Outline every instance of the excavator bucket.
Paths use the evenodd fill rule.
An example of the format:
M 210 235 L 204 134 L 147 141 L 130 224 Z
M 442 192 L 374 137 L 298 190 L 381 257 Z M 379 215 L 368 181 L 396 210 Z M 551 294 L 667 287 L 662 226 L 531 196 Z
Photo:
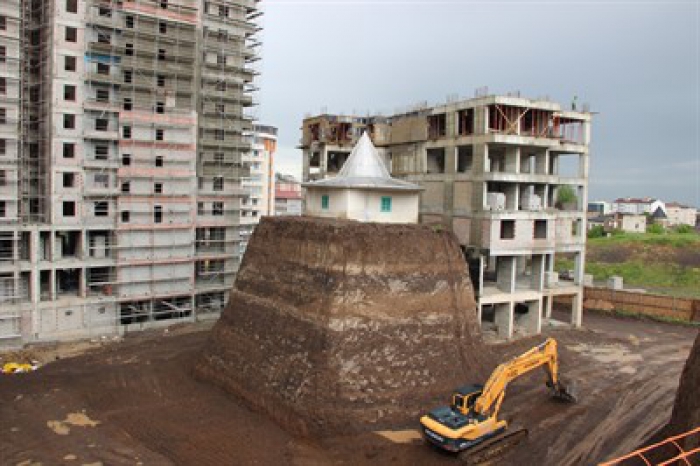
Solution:
M 574 382 L 566 383 L 560 381 L 554 386 L 552 388 L 551 386 L 554 398 L 561 401 L 569 403 L 577 403 L 577 392 L 576 387 Z

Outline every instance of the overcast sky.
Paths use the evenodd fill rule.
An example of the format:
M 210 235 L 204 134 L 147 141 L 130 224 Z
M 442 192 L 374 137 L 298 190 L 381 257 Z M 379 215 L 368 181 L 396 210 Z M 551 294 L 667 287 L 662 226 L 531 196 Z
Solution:
M 610 199 L 623 196 L 648 196 L 700 205 L 700 1 L 479 1 L 457 0 L 450 1 L 326 0 L 322 1 L 262 0 L 265 15 L 263 21 L 259 119 L 279 128 L 278 172 L 301 175 L 300 126 L 305 114 L 329 113 L 392 113 L 398 108 L 424 101 L 442 104 L 451 93 L 471 98 L 476 88 L 487 85 L 492 94 L 520 90 L 523 97 L 547 96 L 567 106 L 574 96 L 590 105 L 595 114 L 591 144 L 590 199 Z

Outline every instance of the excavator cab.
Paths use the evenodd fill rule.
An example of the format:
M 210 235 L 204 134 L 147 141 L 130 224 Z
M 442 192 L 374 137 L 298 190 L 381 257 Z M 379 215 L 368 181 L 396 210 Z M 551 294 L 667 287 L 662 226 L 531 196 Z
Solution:
M 453 393 L 451 407 L 465 415 L 469 413 L 473 408 L 476 401 L 482 393 L 483 385 L 468 385 L 459 388 Z

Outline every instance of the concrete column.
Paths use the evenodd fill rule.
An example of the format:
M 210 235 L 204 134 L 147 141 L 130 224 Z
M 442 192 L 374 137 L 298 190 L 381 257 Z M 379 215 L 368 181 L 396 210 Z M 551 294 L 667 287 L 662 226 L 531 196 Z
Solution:
M 553 296 L 548 296 L 543 298 L 544 302 L 544 311 L 545 317 L 547 320 L 551 319 L 553 306 Z
M 56 280 L 57 276 L 56 271 L 55 269 L 51 269 L 49 272 L 49 289 L 50 295 L 49 300 L 55 300 L 57 295 L 57 285 Z
M 531 286 L 534 290 L 542 292 L 544 286 L 545 260 L 545 255 L 532 255 L 531 276 Z
M 479 272 L 478 287 L 479 285 L 478 293 L 478 297 L 483 296 L 484 280 L 484 269 L 486 264 L 485 262 L 485 258 L 484 256 L 480 254 L 479 257 Z M 479 307 L 480 312 L 481 311 L 481 307 Z
M 559 173 L 559 159 L 557 155 L 552 155 L 550 152 L 549 163 L 549 173 L 550 173 L 555 175 Z
M 457 157 L 456 153 L 457 149 L 455 145 L 447 145 L 445 148 L 445 165 L 443 201 L 443 221 L 447 228 L 452 228 L 453 222 L 454 196 L 454 179 L 456 171 L 456 163 Z M 448 113 L 448 117 L 454 114 L 454 112 Z
M 80 243 L 78 253 L 79 253 L 79 257 L 84 260 L 89 257 L 89 251 L 87 237 L 87 233 L 84 229 L 80 233 Z
M 302 170 L 302 181 L 309 181 L 310 165 L 310 161 L 311 155 L 313 151 L 310 149 L 304 149 L 303 152 L 302 161 L 303 165 Z
M 590 142 L 591 122 L 589 121 L 583 123 L 583 144 L 589 146 Z
M 324 143 L 321 147 L 320 154 L 320 174 L 321 178 L 325 178 L 327 175 L 327 161 L 328 153 L 327 148 L 325 144 Z
M 582 319 L 583 309 L 582 305 L 583 297 L 583 292 L 581 291 L 573 296 L 572 305 L 571 324 L 575 327 L 581 327 L 582 323 Z
M 508 173 L 520 173 L 520 147 L 507 147 L 505 151 L 505 171 Z
M 86 274 L 87 270 L 84 268 L 80 269 L 79 291 L 79 295 L 84 298 L 87 297 L 87 283 Z
M 517 256 L 515 257 L 516 263 L 516 276 L 525 274 L 527 267 L 527 257 L 525 256 Z
M 544 185 L 544 188 L 542 194 L 542 207 L 543 209 L 547 209 L 551 207 L 550 204 L 549 199 L 550 185 Z
M 485 106 L 482 106 L 474 108 L 474 135 L 480 135 L 487 134 L 488 130 L 488 108 Z
M 472 169 L 474 173 L 479 175 L 484 173 L 487 169 L 488 148 L 487 144 L 473 144 L 473 162 Z
M 539 300 L 533 301 L 527 303 L 528 309 L 528 313 L 521 316 L 519 320 L 525 330 L 529 334 L 538 334 L 541 332 L 542 324 L 542 301 L 540 298 Z
M 514 327 L 514 307 L 512 302 L 495 304 L 495 323 L 497 327 L 497 333 L 499 337 L 506 339 L 512 339 Z
M 581 251 L 575 255 L 574 266 L 574 283 L 580 286 L 583 284 L 583 276 L 585 272 L 585 251 Z
M 497 274 L 497 287 L 501 290 L 507 293 L 512 293 L 515 291 L 516 275 L 516 270 L 515 257 L 513 256 L 498 257 Z
M 543 174 L 541 175 L 547 174 L 547 150 L 542 152 L 537 152 L 535 155 L 535 165 L 534 169 L 536 174 Z

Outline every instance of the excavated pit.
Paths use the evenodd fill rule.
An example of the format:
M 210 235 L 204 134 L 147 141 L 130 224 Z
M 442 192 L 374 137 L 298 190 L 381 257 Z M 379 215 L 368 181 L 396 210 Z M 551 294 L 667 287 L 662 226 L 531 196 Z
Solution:
M 327 435 L 416 425 L 417 417 L 438 400 L 446 401 L 452 389 L 469 382 L 483 382 L 495 364 L 480 336 L 472 287 L 458 244 L 451 233 L 438 232 L 426 226 L 377 224 L 305 218 L 263 218 L 251 239 L 227 307 L 212 331 L 194 374 L 218 386 L 264 412 L 288 430 L 300 434 Z

